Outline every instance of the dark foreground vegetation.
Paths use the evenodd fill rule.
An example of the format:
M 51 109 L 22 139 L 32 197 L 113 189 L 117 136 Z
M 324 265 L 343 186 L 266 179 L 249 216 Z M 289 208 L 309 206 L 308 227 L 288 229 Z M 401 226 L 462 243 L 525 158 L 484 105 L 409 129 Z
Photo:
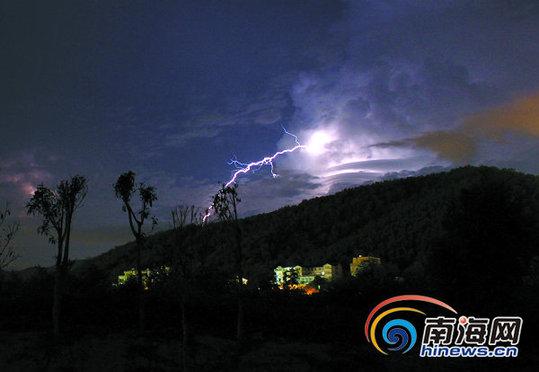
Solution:
M 112 250 L 95 258 L 74 263 L 68 273 L 62 310 L 62 337 L 52 338 L 51 311 L 55 278 L 53 270 L 37 268 L 20 273 L 3 273 L 0 282 L 0 370 L 247 370 L 309 371 L 316 370 L 467 370 L 535 370 L 538 362 L 536 337 L 539 313 L 539 178 L 512 171 L 483 167 L 467 167 L 433 175 L 383 182 L 344 191 L 332 196 L 314 199 L 270 213 L 236 221 L 232 219 L 215 224 L 182 226 Z M 365 341 L 361 330 L 371 308 L 385 298 L 406 293 L 430 295 L 449 303 L 463 314 L 488 317 L 499 315 L 520 315 L 524 320 L 520 356 L 510 360 L 421 360 L 414 351 L 405 355 L 381 356 Z M 320 293 L 310 296 L 297 291 L 276 289 L 272 283 L 273 268 L 279 265 L 342 263 L 344 268 L 358 254 L 380 257 L 382 264 L 368 267 L 356 278 L 345 274 L 342 279 L 323 285 Z M 154 276 L 144 296 L 145 330 L 140 332 L 138 306 L 140 297 L 138 280 L 115 288 L 116 277 L 125 270 L 140 266 L 157 268 L 165 265 L 173 271 Z M 238 275 L 237 244 L 241 243 L 241 273 L 249 281 L 239 294 L 233 278 Z M 243 307 L 242 341 L 237 343 L 237 313 L 238 295 Z

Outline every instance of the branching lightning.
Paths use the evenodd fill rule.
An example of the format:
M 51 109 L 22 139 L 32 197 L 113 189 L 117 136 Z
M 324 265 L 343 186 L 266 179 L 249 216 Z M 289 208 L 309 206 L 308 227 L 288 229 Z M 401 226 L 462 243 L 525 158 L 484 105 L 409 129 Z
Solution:
M 229 187 L 234 184 L 241 175 L 251 172 L 255 172 L 265 166 L 269 166 L 272 177 L 277 179 L 278 175 L 274 171 L 274 162 L 278 156 L 294 152 L 301 149 L 305 149 L 306 145 L 301 144 L 297 136 L 289 132 L 282 126 L 284 133 L 294 138 L 295 146 L 277 152 L 270 156 L 267 156 L 260 160 L 249 163 L 244 163 L 239 161 L 235 158 L 230 160 L 227 164 L 234 166 L 236 170 L 228 181 L 224 185 L 225 187 Z M 210 205 L 207 209 L 202 221 L 205 222 L 211 215 L 213 211 L 213 205 Z

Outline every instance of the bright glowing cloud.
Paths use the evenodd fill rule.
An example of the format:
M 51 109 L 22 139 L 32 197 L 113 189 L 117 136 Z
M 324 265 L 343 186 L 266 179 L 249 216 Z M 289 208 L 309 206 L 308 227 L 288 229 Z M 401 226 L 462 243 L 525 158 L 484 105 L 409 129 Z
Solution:
M 335 140 L 335 134 L 327 130 L 319 129 L 321 130 L 315 130 L 310 136 L 305 148 L 306 152 L 310 154 L 315 156 L 320 155 L 328 151 L 328 146 L 331 142 Z

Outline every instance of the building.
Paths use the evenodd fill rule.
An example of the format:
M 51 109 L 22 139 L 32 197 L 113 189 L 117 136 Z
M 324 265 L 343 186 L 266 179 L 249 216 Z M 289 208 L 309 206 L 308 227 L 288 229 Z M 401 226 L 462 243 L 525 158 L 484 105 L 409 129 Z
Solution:
M 381 262 L 380 258 L 369 256 L 363 256 L 359 255 L 358 257 L 354 257 L 351 262 L 350 265 L 350 271 L 351 275 L 356 276 L 363 270 L 367 267 L 372 264 L 379 265 Z
M 316 277 L 330 281 L 342 276 L 342 270 L 340 265 L 332 265 L 328 263 L 322 266 L 314 267 L 301 267 L 303 266 L 285 267 L 279 266 L 274 269 L 275 275 L 275 284 L 282 285 L 285 283 L 287 276 L 297 284 L 300 285 L 306 285 L 314 281 Z
M 171 272 L 171 267 L 167 266 L 163 266 L 151 269 L 147 268 L 142 270 L 142 277 L 144 288 L 148 291 L 150 283 L 155 283 L 158 278 L 168 276 Z M 119 275 L 116 283 L 113 283 L 113 286 L 120 286 L 124 285 L 130 281 L 136 281 L 137 277 L 137 272 L 134 268 L 123 272 L 123 275 Z M 248 279 L 242 277 L 242 285 L 248 285 Z M 232 279 L 228 282 L 232 283 L 237 282 L 237 280 Z
M 275 275 L 275 283 L 281 287 L 286 281 L 291 282 L 290 284 L 296 285 L 300 287 L 305 286 L 311 283 L 318 277 L 327 281 L 331 281 L 336 279 L 342 277 L 342 269 L 340 265 L 332 265 L 328 263 L 321 266 L 313 267 L 294 266 L 286 267 L 279 266 L 274 269 Z M 361 256 L 352 258 L 352 262 L 350 264 L 350 273 L 355 276 L 357 276 L 359 272 L 371 264 L 380 264 L 381 262 L 380 258 L 369 256 Z
M 153 282 L 154 278 L 163 275 L 167 275 L 171 272 L 171 267 L 163 266 L 152 270 L 148 268 L 142 270 L 142 279 L 145 290 L 149 288 L 149 283 Z M 126 270 L 122 275 L 118 275 L 118 280 L 115 286 L 125 285 L 128 281 L 132 280 L 136 280 L 137 274 L 136 269 Z

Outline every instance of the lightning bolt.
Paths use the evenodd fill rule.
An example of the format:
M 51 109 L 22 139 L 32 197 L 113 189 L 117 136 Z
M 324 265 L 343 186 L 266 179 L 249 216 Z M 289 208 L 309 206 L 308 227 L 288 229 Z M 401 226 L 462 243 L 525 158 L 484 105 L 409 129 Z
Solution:
M 285 134 L 286 134 L 294 138 L 295 146 L 274 153 L 273 155 L 264 157 L 260 160 L 249 163 L 243 163 L 234 158 L 229 161 L 228 165 L 234 166 L 236 170 L 232 175 L 228 182 L 224 184 L 225 188 L 233 185 L 240 176 L 251 172 L 255 172 L 265 166 L 269 166 L 272 177 L 277 179 L 278 175 L 274 171 L 274 162 L 276 158 L 282 155 L 306 148 L 306 146 L 301 144 L 297 136 L 289 132 L 282 126 L 281 126 Z M 203 218 L 204 223 L 213 214 L 213 205 L 209 205 Z

